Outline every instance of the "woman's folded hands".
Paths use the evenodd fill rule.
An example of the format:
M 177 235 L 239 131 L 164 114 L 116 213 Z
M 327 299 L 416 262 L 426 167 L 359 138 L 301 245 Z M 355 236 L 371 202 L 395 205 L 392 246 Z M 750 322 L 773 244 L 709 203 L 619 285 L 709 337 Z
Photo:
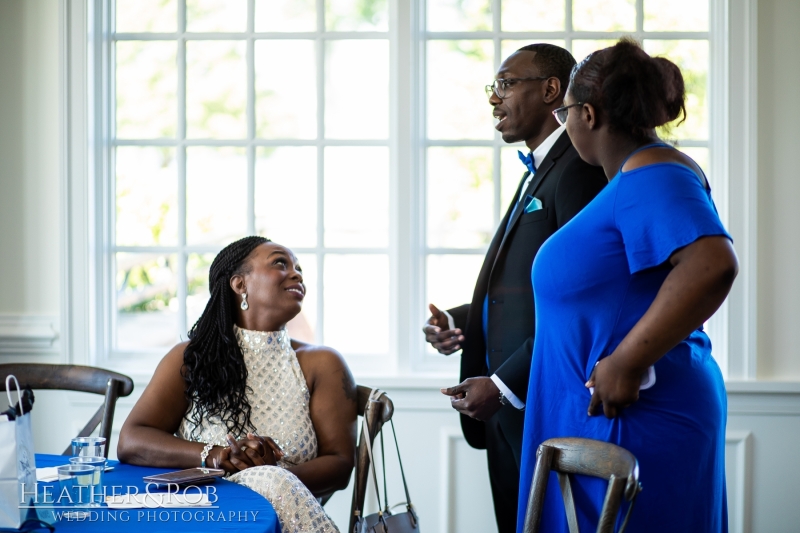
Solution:
M 275 466 L 278 460 L 283 457 L 283 450 L 269 437 L 263 437 L 249 432 L 246 438 L 236 440 L 229 433 L 226 438 L 228 447 L 216 447 L 211 451 L 212 459 L 211 464 L 216 468 L 220 468 L 231 474 L 255 466 Z

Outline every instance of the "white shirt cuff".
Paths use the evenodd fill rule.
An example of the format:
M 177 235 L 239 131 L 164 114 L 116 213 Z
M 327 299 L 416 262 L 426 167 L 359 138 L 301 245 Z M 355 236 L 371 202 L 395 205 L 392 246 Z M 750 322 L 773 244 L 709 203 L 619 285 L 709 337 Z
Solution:
M 519 410 L 525 409 L 525 403 L 520 400 L 502 381 L 496 374 L 491 375 L 491 379 L 500 390 L 506 398 L 510 402 L 512 406 Z
M 452 316 L 449 312 L 445 310 L 441 310 L 442 313 L 447 317 L 448 323 L 448 329 L 451 330 L 455 329 L 455 324 L 454 320 Z

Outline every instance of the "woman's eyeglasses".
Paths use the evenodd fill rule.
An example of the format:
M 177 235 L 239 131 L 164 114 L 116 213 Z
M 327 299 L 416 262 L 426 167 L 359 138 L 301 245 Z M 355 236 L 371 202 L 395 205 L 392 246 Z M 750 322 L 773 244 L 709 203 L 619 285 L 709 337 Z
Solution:
M 585 102 L 580 102 L 561 107 L 554 110 L 552 112 L 558 123 L 562 126 L 566 123 L 568 117 L 569 109 L 578 106 L 582 106 Z

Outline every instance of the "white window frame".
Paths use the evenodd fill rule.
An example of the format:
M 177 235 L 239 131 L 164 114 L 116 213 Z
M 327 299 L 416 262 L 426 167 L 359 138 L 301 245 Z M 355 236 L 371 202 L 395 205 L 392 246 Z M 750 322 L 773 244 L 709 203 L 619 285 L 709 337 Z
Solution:
M 103 264 L 107 211 L 103 176 L 108 175 L 106 116 L 109 110 L 107 81 L 96 75 L 110 59 L 104 44 L 107 25 L 101 19 L 103 0 L 60 0 L 61 53 L 62 223 L 61 343 L 63 362 L 111 367 L 146 381 L 153 367 L 140 360 L 112 360 L 105 354 L 107 323 L 111 314 L 101 303 L 109 273 Z M 715 344 L 728 379 L 752 379 L 756 377 L 756 261 L 757 257 L 756 136 L 756 0 L 711 0 L 710 31 L 710 137 L 715 194 L 721 215 L 733 234 L 740 260 L 740 276 L 725 307 L 714 318 L 714 331 L 722 332 Z M 425 318 L 424 261 L 424 160 L 425 140 L 423 99 L 424 77 L 421 0 L 390 0 L 390 247 L 390 364 L 377 368 L 358 369 L 361 375 L 377 374 L 453 376 L 459 359 L 425 355 L 420 329 Z M 512 37 L 563 38 L 561 34 L 508 34 Z M 495 165 L 495 187 L 499 187 L 499 165 Z M 496 62 L 501 51 L 496 47 Z

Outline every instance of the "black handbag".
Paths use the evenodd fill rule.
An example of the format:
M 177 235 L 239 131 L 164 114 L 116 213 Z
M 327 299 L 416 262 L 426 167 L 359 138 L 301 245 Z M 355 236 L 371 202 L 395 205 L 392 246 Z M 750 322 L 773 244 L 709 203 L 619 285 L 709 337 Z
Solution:
M 368 452 L 378 506 L 379 512 L 362 517 L 362 510 L 355 506 L 356 519 L 353 533 L 419 533 L 418 517 L 412 504 L 404 472 L 393 421 L 390 421 L 405 493 L 406 501 L 395 505 L 390 508 L 388 502 L 386 473 L 383 440 L 383 431 L 380 432 L 383 477 L 384 485 L 384 506 L 381 508 L 381 499 L 372 448 L 369 437 L 368 417 L 364 416 L 362 427 L 362 432 Z M 406 511 L 392 514 L 391 509 L 405 504 Z M 378 399 L 383 392 L 373 391 L 370 400 Z M 373 397 L 377 392 L 377 397 Z

